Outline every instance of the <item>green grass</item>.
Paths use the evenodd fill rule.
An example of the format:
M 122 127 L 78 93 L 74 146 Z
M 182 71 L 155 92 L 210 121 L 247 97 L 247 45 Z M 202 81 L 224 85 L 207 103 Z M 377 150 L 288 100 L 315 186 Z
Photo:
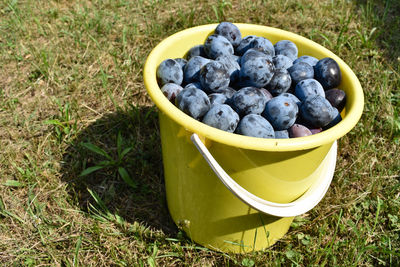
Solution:
M 340 266 L 398 266 L 400 262 L 400 152 L 400 31 L 400 4 L 397 0 L 333 1 L 237 1 L 117 0 L 90 1 L 84 0 L 62 1 L 0 0 L 0 265 L 5 266 L 89 266 L 133 266 L 211 266 L 307 266 L 311 265 Z M 362 119 L 351 132 L 339 140 L 338 160 L 334 180 L 326 196 L 316 208 L 295 220 L 287 235 L 276 244 L 264 251 L 241 255 L 218 253 L 203 248 L 190 241 L 175 225 L 169 215 L 166 205 L 157 112 L 143 85 L 142 70 L 146 57 L 154 46 L 164 38 L 185 28 L 224 20 L 268 25 L 292 31 L 322 44 L 342 58 L 356 73 L 364 90 L 366 102 Z

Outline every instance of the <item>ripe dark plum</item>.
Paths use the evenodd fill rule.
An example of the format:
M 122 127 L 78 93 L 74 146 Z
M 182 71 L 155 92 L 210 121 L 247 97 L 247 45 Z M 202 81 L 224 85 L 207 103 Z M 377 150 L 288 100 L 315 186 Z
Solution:
M 181 91 L 177 96 L 175 102 L 176 106 L 181 110 L 190 116 L 197 120 L 199 120 L 207 113 L 211 106 L 209 99 L 207 95 L 204 91 L 194 88 L 188 88 Z
M 272 78 L 275 71 L 274 65 L 268 56 L 260 56 L 258 57 L 254 57 L 249 60 L 243 60 L 242 56 L 242 63 L 239 75 L 240 83 L 244 86 L 252 86 L 260 88 L 264 86 L 269 83 Z
M 179 85 L 182 84 L 183 76 L 183 72 L 180 64 L 173 59 L 167 59 L 163 61 L 162 61 L 160 65 L 158 67 L 156 73 L 157 79 L 160 86 L 161 86 L 167 83 L 174 83 Z
M 243 135 L 254 137 L 267 138 L 275 138 L 275 133 L 273 128 L 270 123 L 266 119 L 261 116 L 257 114 L 249 114 L 245 116 L 240 120 L 236 130 L 236 133 Z
M 168 84 L 164 84 L 161 88 L 161 90 L 166 97 L 173 103 L 175 103 L 175 99 L 176 97 L 183 89 L 180 85 L 173 83 L 166 83 Z
M 307 79 L 303 80 L 298 83 L 297 84 L 295 88 L 295 95 L 302 101 L 309 96 L 314 95 L 320 95 L 324 97 L 325 97 L 325 92 L 322 86 L 317 80 L 313 79 Z
M 287 97 L 277 96 L 267 102 L 264 110 L 261 115 L 266 118 L 271 124 L 275 130 L 285 130 L 292 126 L 295 122 L 298 114 L 298 107 L 296 103 Z
M 345 106 L 346 102 L 346 94 L 343 90 L 336 88 L 331 88 L 333 89 L 326 90 L 325 93 L 325 98 L 330 102 L 332 106 L 336 108 L 341 112 Z
M 199 44 L 201 45 L 197 45 L 189 49 L 189 50 L 186 54 L 186 59 L 189 60 L 193 57 L 196 56 L 207 57 L 207 55 L 205 51 L 204 46 L 203 44 Z
M 311 128 L 321 128 L 327 125 L 332 121 L 333 117 L 333 108 L 329 101 L 323 97 L 319 95 L 313 95 L 306 98 L 302 103 L 300 107 L 300 114 L 302 118 L 307 124 Z
M 266 98 L 262 92 L 258 88 L 254 87 L 244 87 L 236 92 L 227 102 L 239 115 L 241 117 L 242 117 L 248 114 L 260 114 L 264 109 L 266 102 Z
M 215 32 L 215 34 L 224 36 L 232 45 L 233 47 L 237 47 L 240 43 L 242 39 L 241 33 L 238 27 L 232 23 L 228 22 L 222 22 L 216 27 Z
M 313 128 L 315 129 L 310 129 L 311 133 L 314 134 L 320 133 L 322 130 L 322 128 Z
M 314 66 L 317 64 L 318 60 L 317 58 L 311 56 L 305 55 L 302 56 L 294 60 L 293 63 L 294 64 L 301 62 L 307 63 L 308 64 L 313 67 Z
M 308 64 L 303 62 L 298 62 L 300 63 L 293 64 L 288 70 L 294 84 L 294 85 L 301 81 L 302 80 L 312 78 L 314 78 L 314 71 L 313 67 Z
M 275 50 L 275 55 L 284 55 L 288 57 L 293 61 L 298 57 L 298 49 L 296 45 L 296 44 L 291 41 L 287 40 L 280 40 L 282 41 L 278 41 L 274 46 Z
M 227 98 L 224 94 L 218 93 L 213 93 L 208 95 L 210 102 L 211 106 L 218 104 L 224 104 L 227 99 Z
M 230 81 L 230 76 L 226 67 L 221 63 L 217 61 L 211 61 L 203 66 L 200 71 L 200 82 L 205 92 L 216 92 L 221 88 L 227 87 L 229 85 Z
M 280 139 L 285 139 L 289 138 L 289 134 L 287 130 L 282 130 L 278 131 L 275 131 L 275 138 Z
M 276 69 L 286 69 L 290 68 L 293 64 L 294 63 L 292 59 L 284 55 L 275 55 L 272 60 L 273 60 L 274 65 Z
M 273 44 L 267 39 L 263 37 L 257 37 L 250 43 L 250 47 L 260 51 L 272 57 L 275 55 L 275 52 Z
M 217 56 L 216 60 L 224 65 L 228 72 L 230 77 L 230 83 L 234 83 L 238 80 L 239 76 L 240 66 L 235 57 L 227 55 L 222 55 L 218 57 Z
M 186 84 L 199 81 L 199 78 L 200 70 L 203 66 L 209 62 L 211 60 L 200 56 L 195 56 L 188 60 L 188 61 L 185 66 L 183 74 L 184 76 L 184 81 Z
M 251 42 L 258 36 L 253 35 L 249 35 L 243 38 L 242 39 L 240 43 L 236 49 L 236 54 L 240 56 L 244 54 L 247 50 L 251 48 Z
M 210 126 L 229 132 L 234 132 L 236 128 L 239 121 L 239 115 L 228 105 L 224 104 L 220 104 L 218 105 L 213 105 L 210 109 L 204 116 L 202 122 Z
M 278 95 L 286 92 L 290 89 L 292 81 L 291 77 L 289 73 L 286 69 L 276 69 L 274 75 L 270 81 L 265 87 L 272 95 Z
M 337 87 L 341 83 L 341 79 L 342 77 L 340 68 L 338 64 L 334 59 L 328 57 L 320 60 L 317 63 L 314 67 L 314 71 L 315 79 L 319 81 L 324 88 L 326 90 L 331 89 Z
M 303 125 L 299 124 L 293 124 L 288 130 L 288 131 L 290 138 L 302 137 L 312 135 L 312 133 L 308 128 Z
M 204 44 L 204 48 L 206 53 L 210 59 L 214 59 L 221 55 L 233 55 L 234 53 L 234 49 L 231 43 L 224 36 L 220 35 L 213 34 L 208 37 Z

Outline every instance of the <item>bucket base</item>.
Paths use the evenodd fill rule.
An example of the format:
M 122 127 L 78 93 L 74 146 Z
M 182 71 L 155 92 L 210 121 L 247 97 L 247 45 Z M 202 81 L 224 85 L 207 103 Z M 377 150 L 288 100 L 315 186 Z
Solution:
M 253 210 L 251 210 L 251 214 L 215 221 L 210 223 L 210 227 L 212 228 L 214 233 L 211 234 L 218 237 L 211 240 L 205 240 L 201 238 L 193 241 L 203 246 L 215 251 L 237 253 L 245 253 L 262 250 L 273 245 L 287 233 L 294 218 L 295 217 L 288 217 L 282 218 L 270 216 Z M 243 229 L 243 225 L 251 226 L 251 229 Z

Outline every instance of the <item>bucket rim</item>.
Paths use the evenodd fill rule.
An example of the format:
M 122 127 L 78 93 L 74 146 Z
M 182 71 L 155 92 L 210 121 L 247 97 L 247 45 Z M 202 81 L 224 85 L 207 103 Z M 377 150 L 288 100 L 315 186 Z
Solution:
M 293 41 L 296 45 L 312 47 L 316 51 L 324 57 L 331 57 L 338 63 L 342 73 L 348 76 L 348 85 L 353 95 L 351 103 L 347 98 L 346 109 L 346 113 L 341 122 L 329 129 L 310 136 L 285 139 L 269 139 L 246 136 L 227 132 L 207 125 L 187 115 L 167 99 L 161 91 L 156 78 L 156 70 L 158 65 L 165 57 L 164 52 L 166 48 L 171 46 L 183 38 L 188 36 L 204 36 L 204 40 L 209 35 L 213 33 L 218 23 L 197 26 L 180 31 L 166 38 L 156 45 L 147 57 L 143 71 L 144 84 L 148 93 L 158 109 L 185 129 L 190 132 L 196 133 L 202 137 L 227 145 L 245 149 L 264 151 L 293 151 L 310 149 L 333 142 L 348 133 L 357 123 L 362 115 L 364 103 L 364 95 L 360 82 L 349 66 L 340 58 L 328 49 L 309 39 L 295 33 L 272 27 L 260 25 L 243 23 L 234 23 L 241 31 L 252 32 L 263 32 L 268 39 L 268 34 L 279 36 L 285 36 L 285 39 Z

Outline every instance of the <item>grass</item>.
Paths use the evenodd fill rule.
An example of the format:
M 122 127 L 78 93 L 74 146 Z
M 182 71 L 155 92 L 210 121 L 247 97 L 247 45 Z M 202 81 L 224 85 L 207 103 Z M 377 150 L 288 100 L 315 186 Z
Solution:
M 399 2 L 395 0 L 333 1 L 242 1 L 216 0 L 208 1 L 146 0 L 60 1 L 0 0 L 0 262 L 2 266 L 86 266 L 90 265 L 107 266 L 177 266 L 261 266 L 303 266 L 314 265 L 337 266 L 398 266 L 400 262 L 399 214 L 400 200 L 400 92 Z M 272 247 L 264 251 L 241 255 L 218 253 L 203 248 L 190 241 L 173 223 L 166 208 L 157 112 L 145 91 L 142 78 L 142 67 L 151 49 L 165 37 L 188 27 L 225 20 L 269 25 L 298 33 L 323 45 L 337 54 L 354 70 L 364 89 L 366 102 L 363 116 L 357 126 L 339 141 L 338 160 L 334 180 L 325 198 L 315 209 L 296 219 L 287 235 Z

